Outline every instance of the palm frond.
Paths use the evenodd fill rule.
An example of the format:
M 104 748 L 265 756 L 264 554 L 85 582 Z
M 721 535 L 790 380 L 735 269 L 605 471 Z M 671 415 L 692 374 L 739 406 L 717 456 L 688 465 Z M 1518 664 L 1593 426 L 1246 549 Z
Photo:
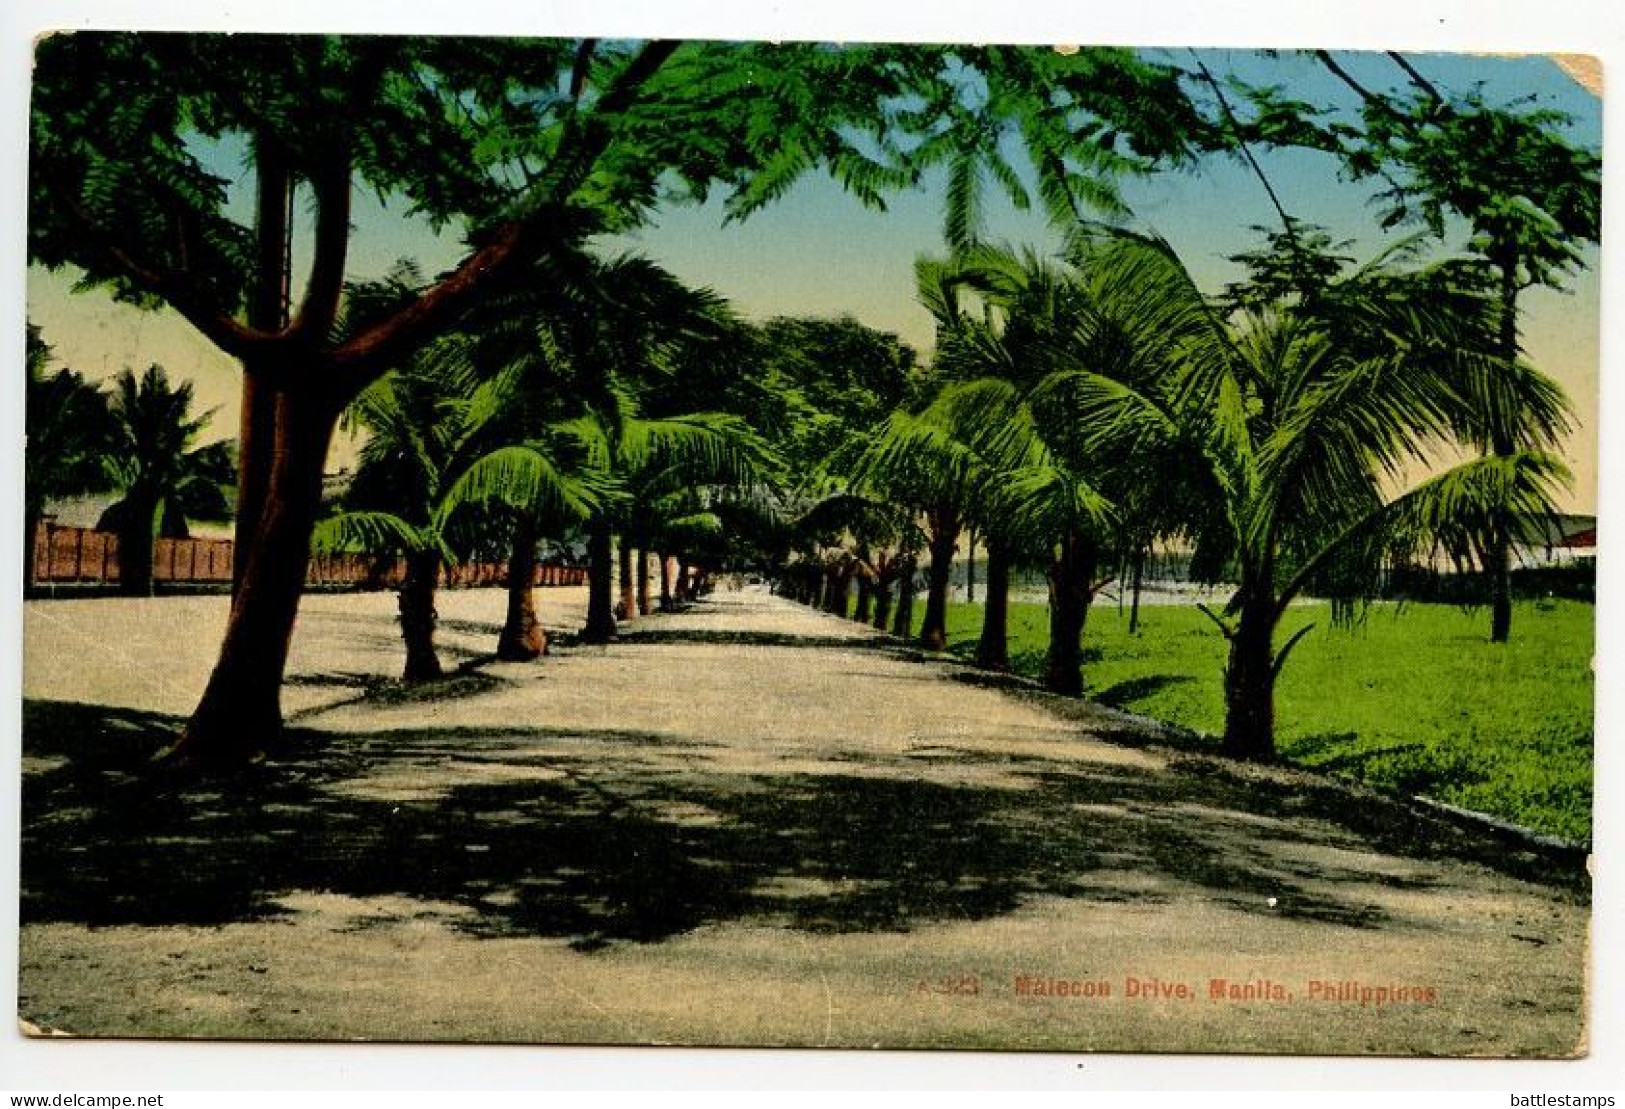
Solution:
M 318 521 L 312 535 L 311 550 L 323 553 L 348 552 L 374 554 L 423 551 L 438 546 L 438 540 L 429 530 L 416 527 L 399 517 L 389 513 L 369 511 L 352 511 Z
M 775 469 L 769 448 L 741 417 L 725 413 L 693 413 L 661 419 L 628 419 L 622 424 L 617 453 L 619 463 L 631 472 L 680 469 L 692 483 L 752 481 Z
M 1097 490 L 1065 469 L 1049 465 L 1029 467 L 1007 475 L 1001 497 L 1002 522 L 1008 534 L 1047 544 L 1077 528 L 1097 534 L 1110 531 L 1116 524 L 1115 506 Z
M 467 506 L 496 503 L 523 510 L 549 514 L 569 520 L 584 521 L 603 507 L 607 490 L 593 485 L 590 479 L 564 472 L 545 451 L 530 443 L 497 448 L 483 455 L 463 470 L 442 497 L 436 508 L 437 527 L 454 512 Z
M 1445 554 L 1460 569 L 1469 569 L 1483 536 L 1511 521 L 1551 520 L 1556 517 L 1558 500 L 1573 478 L 1565 463 L 1555 455 L 1540 450 L 1525 450 L 1506 455 L 1490 455 L 1467 461 L 1424 482 L 1385 507 L 1383 524 L 1391 547 L 1420 559 L 1436 552 Z

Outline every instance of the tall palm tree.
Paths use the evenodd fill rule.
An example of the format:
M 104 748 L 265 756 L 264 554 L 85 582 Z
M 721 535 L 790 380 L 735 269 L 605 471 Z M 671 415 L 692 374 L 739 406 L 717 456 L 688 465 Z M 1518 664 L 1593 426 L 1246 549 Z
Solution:
M 1493 340 L 1494 306 L 1453 281 L 1449 266 L 1401 273 L 1382 261 L 1329 281 L 1311 297 L 1289 297 L 1229 319 L 1202 295 L 1170 247 L 1160 240 L 1118 232 L 1080 241 L 1075 258 L 1088 305 L 1087 326 L 1098 335 L 1110 335 L 1119 356 L 1057 369 L 1035 392 L 1035 397 L 1081 428 L 1089 448 L 1104 454 L 1158 453 L 1205 479 L 1213 509 L 1197 531 L 1199 561 L 1225 568 L 1237 588 L 1223 612 L 1208 612 L 1227 638 L 1225 751 L 1242 758 L 1268 759 L 1274 756 L 1274 686 L 1281 669 L 1306 629 L 1278 645 L 1276 631 L 1290 604 L 1308 589 L 1338 599 L 1371 595 L 1383 559 L 1397 548 L 1423 551 L 1436 543 L 1461 556 L 1478 526 L 1509 504 L 1526 513 L 1549 513 L 1566 471 L 1555 457 L 1534 449 L 1475 459 L 1397 494 L 1405 468 L 1428 464 L 1470 418 L 1475 393 L 1492 388 L 1512 397 L 1531 384 L 1499 358 Z
M 695 408 L 687 394 L 697 358 L 732 338 L 738 326 L 723 300 L 707 289 L 690 287 L 653 261 L 633 253 L 604 258 L 583 250 L 559 251 L 533 264 L 524 276 L 476 314 L 478 360 L 516 372 L 521 387 L 510 410 L 508 436 L 525 437 L 541 427 L 574 421 L 577 446 L 599 460 L 588 467 L 615 489 L 588 526 L 589 561 L 593 566 L 588 639 L 600 640 L 613 634 L 613 613 L 604 603 L 607 576 L 603 572 L 619 526 L 624 620 L 648 609 L 647 554 L 660 528 L 663 507 L 691 516 L 670 502 L 682 490 L 661 485 L 661 475 L 639 469 L 654 458 L 633 458 L 619 449 L 623 439 L 634 454 L 646 434 L 654 436 L 661 464 L 678 461 L 692 447 L 703 471 L 705 429 L 732 436 L 740 429 L 692 416 Z M 521 511 L 514 536 L 508 617 L 499 641 L 499 656 L 517 659 L 535 657 L 543 647 L 529 576 L 540 523 L 535 511 Z M 681 415 L 686 425 L 652 426 L 644 417 Z
M 106 464 L 113 483 L 124 495 L 104 512 L 97 527 L 119 534 L 120 590 L 129 595 L 146 595 L 152 591 L 154 546 L 158 536 L 185 537 L 188 520 L 228 521 L 232 513 L 225 489 L 235 479 L 231 447 L 224 441 L 194 447 L 212 414 L 192 415 L 193 387 L 188 381 L 172 387 L 162 366 L 151 365 L 139 378 L 127 368 L 116 377 L 109 407 L 114 426 L 113 446 Z
M 830 461 L 832 470 L 846 475 L 854 490 L 888 500 L 921 522 L 927 559 L 926 607 L 918 637 L 922 647 L 940 651 L 946 647 L 946 614 L 953 556 L 986 472 L 970 448 L 952 435 L 952 428 L 902 408 L 890 414 L 862 443 L 853 444 Z M 912 571 L 899 578 L 900 601 L 911 607 L 914 590 Z M 908 631 L 900 616 L 898 626 L 902 635 Z
M 980 664 L 1001 669 L 1008 665 L 1007 626 L 1008 570 L 1021 551 L 1034 552 L 1046 567 L 1050 588 L 1050 631 L 1044 682 L 1053 691 L 1076 696 L 1081 690 L 1081 639 L 1090 602 L 1099 588 L 1097 572 L 1114 519 L 1112 503 L 1095 487 L 1087 457 L 1067 457 L 1066 443 L 1049 428 L 1054 444 L 1045 440 L 1046 428 L 1019 387 L 1010 381 L 991 378 L 945 386 L 931 404 L 918 414 L 895 413 L 879 431 L 853 470 L 869 488 L 907 489 L 911 481 L 937 495 L 946 487 L 956 490 L 966 508 L 966 518 L 981 520 L 990 556 L 984 618 L 976 656 Z

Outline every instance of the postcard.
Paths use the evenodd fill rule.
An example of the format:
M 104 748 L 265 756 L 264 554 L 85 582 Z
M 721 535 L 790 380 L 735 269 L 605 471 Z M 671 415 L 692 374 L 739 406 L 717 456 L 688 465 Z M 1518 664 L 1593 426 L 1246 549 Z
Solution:
M 74 30 L 36 42 L 30 107 L 18 1020 L 36 1037 L 1574 1059 L 1590 1051 L 1602 106 L 1601 65 L 1589 56 L 1060 45 Z

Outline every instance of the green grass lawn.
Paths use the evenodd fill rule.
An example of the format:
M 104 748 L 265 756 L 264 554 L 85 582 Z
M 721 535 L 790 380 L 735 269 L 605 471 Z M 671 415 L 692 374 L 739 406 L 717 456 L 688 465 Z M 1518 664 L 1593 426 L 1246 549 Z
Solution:
M 1330 605 L 1315 603 L 1294 608 L 1278 633 L 1278 643 L 1305 624 L 1316 625 L 1288 660 L 1277 689 L 1277 743 L 1284 758 L 1378 786 L 1431 797 L 1572 839 L 1589 839 L 1592 807 L 1594 606 L 1575 601 L 1517 604 L 1510 643 L 1498 646 L 1488 642 L 1488 611 L 1468 612 L 1446 605 L 1372 605 L 1354 628 L 1332 627 Z M 1091 699 L 1217 737 L 1222 730 L 1224 642 L 1209 619 L 1191 606 L 1143 607 L 1140 631 L 1130 637 L 1127 616 L 1104 602 L 1091 610 L 1085 636 L 1085 678 Z M 1047 640 L 1047 611 L 1042 604 L 1013 604 L 1010 623 L 1012 663 L 1020 674 L 1039 676 Z M 980 629 L 980 605 L 950 605 L 949 650 L 969 656 Z M 923 613 L 923 597 L 915 606 L 916 622 Z

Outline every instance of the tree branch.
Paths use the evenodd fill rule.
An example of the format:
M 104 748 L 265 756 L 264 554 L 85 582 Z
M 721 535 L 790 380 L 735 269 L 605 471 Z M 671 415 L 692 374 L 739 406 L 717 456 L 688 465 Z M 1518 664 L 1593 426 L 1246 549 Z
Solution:
M 567 128 L 554 169 L 527 200 L 525 215 L 495 227 L 484 243 L 446 278 L 396 314 L 372 326 L 339 347 L 326 360 L 342 376 L 336 385 L 342 399 L 355 394 L 380 372 L 386 363 L 456 315 L 496 276 L 524 258 L 538 256 L 555 237 L 553 222 L 609 145 L 612 136 L 607 121 L 633 103 L 639 90 L 681 45 L 673 40 L 655 40 L 645 45 L 587 117 L 575 117 L 579 122 Z
M 528 224 L 510 222 L 497 229 L 483 246 L 467 258 L 456 270 L 401 310 L 349 339 L 329 355 L 326 362 L 349 379 L 339 384 L 345 400 L 365 386 L 386 364 L 449 318 L 461 312 L 496 271 L 511 264 L 528 241 L 540 238 L 534 219 Z
M 1235 629 L 1221 617 L 1210 609 L 1205 603 L 1197 602 L 1196 608 L 1216 624 L 1227 641 L 1235 636 Z
M 569 85 L 569 95 L 572 101 L 579 102 L 587 82 L 598 41 L 594 38 L 584 38 L 578 46 Z
M 1285 209 L 1270 181 L 1245 140 L 1241 135 L 1239 122 L 1229 102 L 1217 80 L 1193 49 L 1192 54 L 1196 59 L 1199 70 L 1213 91 L 1227 120 L 1236 136 L 1238 146 L 1266 193 L 1295 249 L 1301 250 L 1301 244 L 1296 233 L 1295 222 Z
M 265 128 L 255 134 L 253 153 L 256 188 L 254 276 L 248 289 L 246 313 L 249 325 L 267 332 L 279 331 L 287 325 L 284 313 L 284 294 L 288 279 L 286 249 L 289 225 L 292 176 L 287 153 Z
M 1338 63 L 1327 50 L 1315 50 L 1314 55 L 1327 69 L 1361 97 L 1367 105 L 1378 108 L 1390 114 L 1397 114 L 1385 99 L 1372 92 L 1357 81 Z
M 1398 51 L 1388 51 L 1388 56 L 1395 61 L 1398 66 L 1404 70 L 1413 85 L 1423 92 L 1435 106 L 1442 106 L 1445 100 L 1438 89 L 1430 82 Z
M 64 190 L 62 197 L 65 207 L 97 249 L 135 284 L 160 297 L 225 353 L 241 358 L 273 342 L 276 336 L 246 326 L 221 310 L 187 272 L 145 262 L 117 243 L 71 191 Z
M 645 44 L 606 92 L 587 113 L 570 116 L 566 121 L 554 170 L 549 176 L 548 195 L 542 202 L 563 203 L 581 185 L 608 145 L 610 137 L 607 121 L 630 106 L 643 86 L 681 45 L 674 40 L 654 40 Z
M 331 329 L 337 315 L 343 284 L 350 232 L 351 196 L 351 158 L 348 151 L 341 151 L 329 162 L 313 172 L 311 180 L 317 206 L 312 270 L 298 313 L 284 334 L 291 341 L 321 341 Z

